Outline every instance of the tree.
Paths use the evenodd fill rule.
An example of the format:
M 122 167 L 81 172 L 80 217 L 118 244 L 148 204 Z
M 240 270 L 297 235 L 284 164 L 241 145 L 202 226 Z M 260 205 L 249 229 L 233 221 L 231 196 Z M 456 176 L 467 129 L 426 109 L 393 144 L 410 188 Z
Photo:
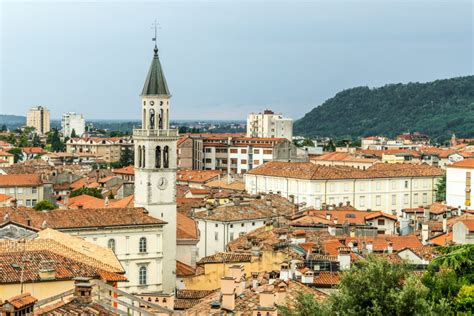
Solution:
M 6 125 L 4 124 L 2 124 L 0 131 L 2 132 L 6 132 L 8 130 Z
M 33 208 L 36 210 L 40 211 L 47 210 L 52 210 L 57 208 L 57 206 L 51 202 L 47 200 L 43 200 L 35 204 Z
M 74 197 L 81 195 L 87 195 L 102 199 L 102 195 L 100 190 L 96 188 L 92 188 L 82 187 L 71 192 L 70 195 L 71 198 Z
M 28 139 L 27 135 L 23 133 L 24 134 L 21 134 L 18 140 L 18 147 L 27 147 L 28 145 Z
M 125 146 L 124 150 L 121 152 L 120 161 L 120 165 L 123 167 L 127 166 L 135 164 L 134 163 L 134 154 L 132 150 L 131 150 L 129 146 Z
M 323 147 L 324 151 L 334 152 L 336 149 L 336 147 L 333 141 L 332 140 L 328 140 L 330 141 Z
M 78 136 L 76 133 L 75 129 L 72 129 L 71 133 L 70 138 L 77 138 Z
M 22 156 L 22 150 L 20 148 L 14 147 L 16 148 L 13 148 L 8 151 L 9 153 L 14 155 L 14 163 L 16 163 L 21 160 Z
M 64 151 L 65 147 L 65 145 L 61 140 L 59 136 L 59 132 L 57 128 L 53 128 L 51 132 L 48 135 L 47 142 L 51 144 L 51 147 L 52 151 L 57 152 L 59 152 Z
M 40 147 L 42 145 L 41 142 L 40 138 L 38 134 L 34 134 L 32 141 L 32 146 L 35 147 Z
M 436 201 L 438 202 L 442 202 L 446 200 L 446 174 L 443 175 L 443 176 L 437 184 L 435 190 Z

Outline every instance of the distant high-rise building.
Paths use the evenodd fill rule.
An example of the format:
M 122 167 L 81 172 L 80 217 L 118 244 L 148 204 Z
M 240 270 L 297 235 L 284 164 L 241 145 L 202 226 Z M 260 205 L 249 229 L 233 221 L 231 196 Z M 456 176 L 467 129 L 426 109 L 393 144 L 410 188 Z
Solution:
M 276 114 L 270 110 L 266 110 L 262 113 L 255 114 L 253 113 L 249 114 L 247 120 L 247 137 L 270 138 L 285 138 L 291 141 L 293 134 L 293 120 L 289 118 L 285 118 L 280 114 Z
M 62 116 L 61 126 L 62 128 L 62 132 L 65 137 L 71 137 L 73 131 L 74 129 L 75 135 L 76 135 L 80 137 L 85 131 L 85 121 L 83 115 L 72 112 L 67 112 L 69 113 L 64 113 Z
M 27 120 L 26 125 L 29 127 L 34 127 L 38 133 L 44 135 L 50 131 L 50 114 L 49 110 L 45 107 L 41 106 L 37 106 L 31 108 L 27 113 Z

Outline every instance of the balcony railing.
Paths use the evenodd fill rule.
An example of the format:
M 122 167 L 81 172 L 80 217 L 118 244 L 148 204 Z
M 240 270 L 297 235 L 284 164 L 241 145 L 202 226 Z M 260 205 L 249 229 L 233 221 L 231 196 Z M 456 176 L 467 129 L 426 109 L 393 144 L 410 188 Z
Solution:
M 136 136 L 151 136 L 155 137 L 170 136 L 179 136 L 178 131 L 177 129 L 160 130 L 158 129 L 133 129 L 133 135 Z

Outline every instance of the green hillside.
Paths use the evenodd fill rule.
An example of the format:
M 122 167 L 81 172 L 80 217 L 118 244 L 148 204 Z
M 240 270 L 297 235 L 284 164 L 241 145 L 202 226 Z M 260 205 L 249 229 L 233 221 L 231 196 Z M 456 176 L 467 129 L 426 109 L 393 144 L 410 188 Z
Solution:
M 342 91 L 309 112 L 301 119 L 295 122 L 295 135 L 301 135 L 311 137 L 325 136 L 332 137 L 357 137 L 373 135 L 395 136 L 404 132 L 419 132 L 427 134 L 433 138 L 446 139 L 454 133 L 460 137 L 474 137 L 474 76 L 468 76 L 423 83 L 391 84 L 378 88 L 358 87 Z

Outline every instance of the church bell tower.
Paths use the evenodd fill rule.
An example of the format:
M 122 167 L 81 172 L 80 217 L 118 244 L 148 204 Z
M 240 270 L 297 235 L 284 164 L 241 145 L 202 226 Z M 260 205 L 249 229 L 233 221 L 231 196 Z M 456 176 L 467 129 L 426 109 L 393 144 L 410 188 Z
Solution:
M 170 129 L 170 94 L 158 55 L 158 49 L 155 43 L 153 59 L 141 94 L 141 110 L 142 124 L 141 129 L 134 129 L 133 133 L 135 156 L 135 207 L 144 207 L 151 216 L 165 221 L 162 243 L 163 248 L 162 273 L 163 292 L 170 293 L 174 290 L 176 281 L 176 182 L 178 129 Z

